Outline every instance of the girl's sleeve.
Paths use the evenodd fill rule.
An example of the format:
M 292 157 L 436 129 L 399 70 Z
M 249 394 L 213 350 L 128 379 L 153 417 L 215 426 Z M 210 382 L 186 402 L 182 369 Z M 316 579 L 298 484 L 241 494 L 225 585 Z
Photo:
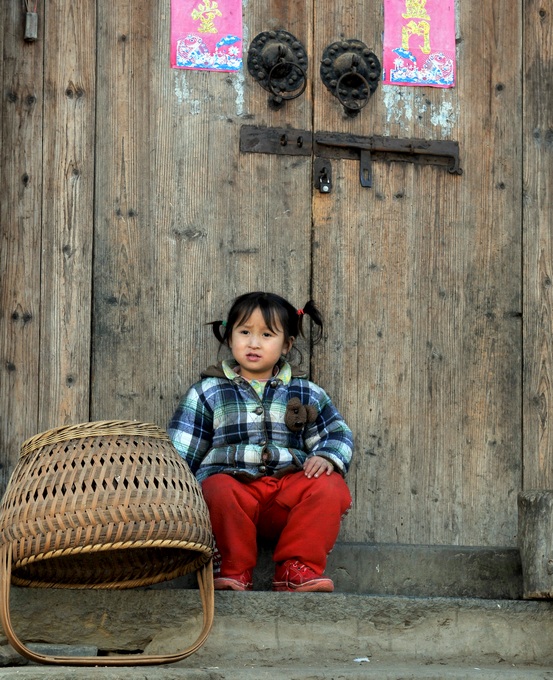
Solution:
M 304 442 L 309 456 L 316 455 L 324 457 L 330 460 L 338 471 L 344 474 L 348 471 L 353 452 L 353 434 L 325 391 L 318 387 L 319 393 L 318 398 L 314 404 L 318 410 L 318 415 L 315 421 L 308 426 L 305 431 Z
M 201 462 L 211 447 L 213 432 L 213 415 L 212 410 L 198 386 L 193 386 L 188 391 L 180 403 L 171 420 L 167 429 L 169 436 L 178 452 L 188 464 L 191 470 L 195 474 Z

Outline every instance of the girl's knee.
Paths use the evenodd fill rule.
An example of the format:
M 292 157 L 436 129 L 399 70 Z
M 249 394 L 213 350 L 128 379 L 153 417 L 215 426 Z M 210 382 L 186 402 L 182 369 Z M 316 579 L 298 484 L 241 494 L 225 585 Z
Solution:
M 323 475 L 317 478 L 311 478 L 311 494 L 315 494 L 325 499 L 335 499 L 339 500 L 340 505 L 346 509 L 351 505 L 351 495 L 348 487 L 343 477 L 336 471 L 329 475 Z
M 317 479 L 316 481 L 323 481 L 321 491 L 325 498 L 330 499 L 334 499 L 340 507 L 341 514 L 344 514 L 351 505 L 352 499 L 349 489 L 343 477 L 339 473 L 335 472 L 330 475 L 326 475 Z
M 333 472 L 329 475 L 323 475 L 316 480 L 321 481 L 329 488 L 339 493 L 345 491 L 349 492 L 347 485 L 344 479 L 339 472 Z

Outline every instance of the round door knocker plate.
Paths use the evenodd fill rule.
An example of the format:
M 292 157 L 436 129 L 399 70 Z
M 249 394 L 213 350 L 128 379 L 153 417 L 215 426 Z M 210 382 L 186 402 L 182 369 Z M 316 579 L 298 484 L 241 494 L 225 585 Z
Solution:
M 301 42 L 285 30 L 280 29 L 275 31 L 268 31 L 258 34 L 251 43 L 248 52 L 247 65 L 250 75 L 266 90 L 271 93 L 269 104 L 274 108 L 280 108 L 285 101 L 297 98 L 305 91 L 307 84 L 307 70 L 308 60 L 306 52 Z
M 334 42 L 324 50 L 320 69 L 321 79 L 330 92 L 339 99 L 344 108 L 347 115 L 354 116 L 367 104 L 370 97 L 377 88 L 381 72 L 381 64 L 377 57 L 363 42 L 353 39 Z

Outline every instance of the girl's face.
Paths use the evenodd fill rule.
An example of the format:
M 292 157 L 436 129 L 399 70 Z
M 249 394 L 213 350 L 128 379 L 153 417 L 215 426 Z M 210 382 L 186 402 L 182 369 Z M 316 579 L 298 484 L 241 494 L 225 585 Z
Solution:
M 287 354 L 292 346 L 294 338 L 286 340 L 282 326 L 276 318 L 272 330 L 267 326 L 260 308 L 256 308 L 248 319 L 243 319 L 233 327 L 229 342 L 229 346 L 235 359 L 241 367 L 241 375 L 248 380 L 264 380 L 272 377 L 274 368 L 281 356 Z

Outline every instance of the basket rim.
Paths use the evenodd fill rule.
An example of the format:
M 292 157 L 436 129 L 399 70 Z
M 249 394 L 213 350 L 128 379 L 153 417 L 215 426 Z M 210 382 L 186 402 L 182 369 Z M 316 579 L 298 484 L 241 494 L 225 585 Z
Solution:
M 203 544 L 173 540 L 152 540 L 148 541 L 131 541 L 109 544 L 79 547 L 57 550 L 12 561 L 12 569 L 11 582 L 17 586 L 40 588 L 83 589 L 89 588 L 98 590 L 124 589 L 151 585 L 167 581 L 197 570 L 212 560 L 213 556 L 213 549 Z M 194 558 L 185 564 L 178 565 L 170 571 L 166 569 L 146 576 L 139 574 L 126 579 L 114 578 L 105 581 L 89 582 L 85 579 L 72 581 L 58 580 L 37 575 L 33 576 L 25 576 L 16 572 L 19 569 L 51 559 L 74 556 L 78 554 L 93 554 L 131 549 L 153 548 L 179 548 L 194 554 Z
M 61 443 L 71 440 L 92 437 L 121 435 L 119 436 L 138 436 L 158 439 L 171 443 L 168 433 L 156 424 L 137 421 L 121 420 L 103 420 L 86 422 L 58 427 L 44 431 L 24 441 L 20 450 L 20 459 L 37 449 L 49 445 Z
M 13 568 L 16 569 L 29 565 L 36 562 L 79 554 L 83 554 L 117 550 L 155 548 L 176 548 L 196 552 L 200 555 L 203 554 L 208 559 L 213 555 L 213 548 L 202 543 L 170 539 L 151 539 L 149 540 L 137 540 L 80 546 L 52 550 L 22 558 L 13 560 Z

